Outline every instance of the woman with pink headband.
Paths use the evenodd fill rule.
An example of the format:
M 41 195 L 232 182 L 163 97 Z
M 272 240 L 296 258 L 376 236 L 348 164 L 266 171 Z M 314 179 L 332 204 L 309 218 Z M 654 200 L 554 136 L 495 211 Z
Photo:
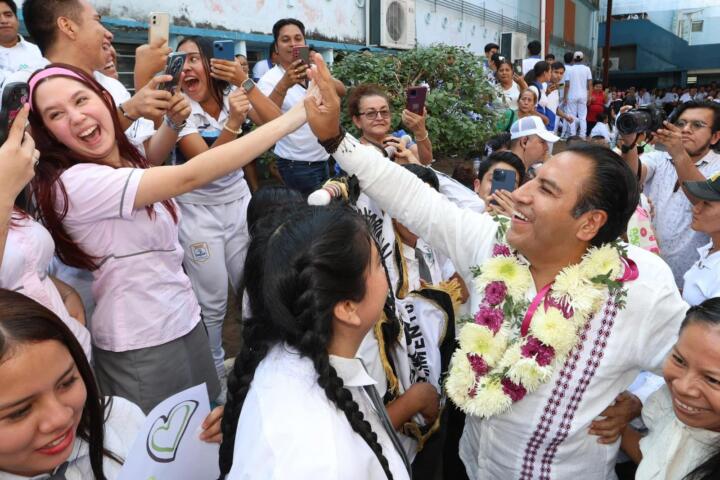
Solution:
M 52 234 L 60 259 L 66 264 L 92 271 L 96 308 L 90 321 L 96 374 L 103 394 L 127 397 L 147 412 L 167 397 L 189 387 L 205 382 L 210 398 L 217 398 L 220 388 L 209 349 L 207 335 L 200 322 L 200 309 L 188 278 L 182 269 L 183 251 L 178 241 L 179 210 L 173 199 L 243 167 L 270 147 L 279 139 L 298 128 L 306 119 L 304 107 L 300 105 L 246 136 L 195 156 L 184 165 L 149 167 L 148 162 L 128 141 L 117 121 L 113 99 L 92 77 L 70 65 L 52 64 L 30 77 L 31 127 L 41 155 L 33 187 L 41 220 Z M 168 114 L 185 119 L 191 113 L 187 103 L 183 102 Z

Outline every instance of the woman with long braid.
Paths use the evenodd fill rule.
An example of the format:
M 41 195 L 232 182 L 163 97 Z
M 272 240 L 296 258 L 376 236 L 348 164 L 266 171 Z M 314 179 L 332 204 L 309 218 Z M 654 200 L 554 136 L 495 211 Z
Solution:
M 299 208 L 285 215 L 264 217 L 255 230 L 248 252 L 247 262 L 260 268 L 245 268 L 245 282 L 253 315 L 244 323 L 244 343 L 228 382 L 228 396 L 223 423 L 223 441 L 220 452 L 220 468 L 224 478 L 365 479 L 409 479 L 406 453 L 401 448 L 371 378 L 356 354 L 362 340 L 381 315 L 388 291 L 388 284 L 378 251 L 361 215 L 342 208 Z

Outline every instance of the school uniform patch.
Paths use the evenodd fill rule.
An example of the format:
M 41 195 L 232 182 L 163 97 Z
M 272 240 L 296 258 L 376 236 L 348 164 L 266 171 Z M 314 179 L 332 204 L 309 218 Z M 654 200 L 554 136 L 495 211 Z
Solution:
M 208 244 L 205 242 L 198 242 L 190 245 L 190 250 L 192 257 L 193 261 L 198 262 L 204 262 L 210 259 L 210 252 Z

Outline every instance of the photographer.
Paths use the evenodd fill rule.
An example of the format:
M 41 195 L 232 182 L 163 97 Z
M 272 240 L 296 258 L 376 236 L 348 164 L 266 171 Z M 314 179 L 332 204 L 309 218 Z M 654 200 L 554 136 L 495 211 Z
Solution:
M 618 117 L 618 129 L 622 137 L 623 145 L 622 157 L 637 174 L 640 185 L 644 187 L 644 192 L 654 204 L 656 213 L 654 222 L 660 245 L 662 256 L 672 269 L 677 285 L 682 288 L 684 274 L 698 257 L 697 249 L 708 242 L 707 236 L 691 230 L 692 205 L 697 200 L 680 186 L 687 181 L 701 181 L 720 170 L 720 156 L 713 149 L 720 138 L 720 106 L 711 102 L 687 102 L 678 107 L 673 123 L 665 121 L 658 125 L 662 114 L 657 110 L 646 109 L 634 111 L 657 112 L 653 127 L 637 133 L 631 133 L 622 128 L 623 116 Z M 657 151 L 639 156 L 637 147 L 648 140 L 664 146 L 667 152 Z M 621 114 L 626 114 L 632 107 L 622 107 Z

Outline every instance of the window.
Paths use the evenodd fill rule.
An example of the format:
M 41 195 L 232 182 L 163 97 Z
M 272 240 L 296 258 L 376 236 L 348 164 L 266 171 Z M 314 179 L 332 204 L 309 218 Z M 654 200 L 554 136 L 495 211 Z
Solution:
M 698 20 L 700 21 L 692 21 L 691 26 L 691 32 L 695 33 L 698 32 L 702 32 L 703 30 L 703 20 Z

